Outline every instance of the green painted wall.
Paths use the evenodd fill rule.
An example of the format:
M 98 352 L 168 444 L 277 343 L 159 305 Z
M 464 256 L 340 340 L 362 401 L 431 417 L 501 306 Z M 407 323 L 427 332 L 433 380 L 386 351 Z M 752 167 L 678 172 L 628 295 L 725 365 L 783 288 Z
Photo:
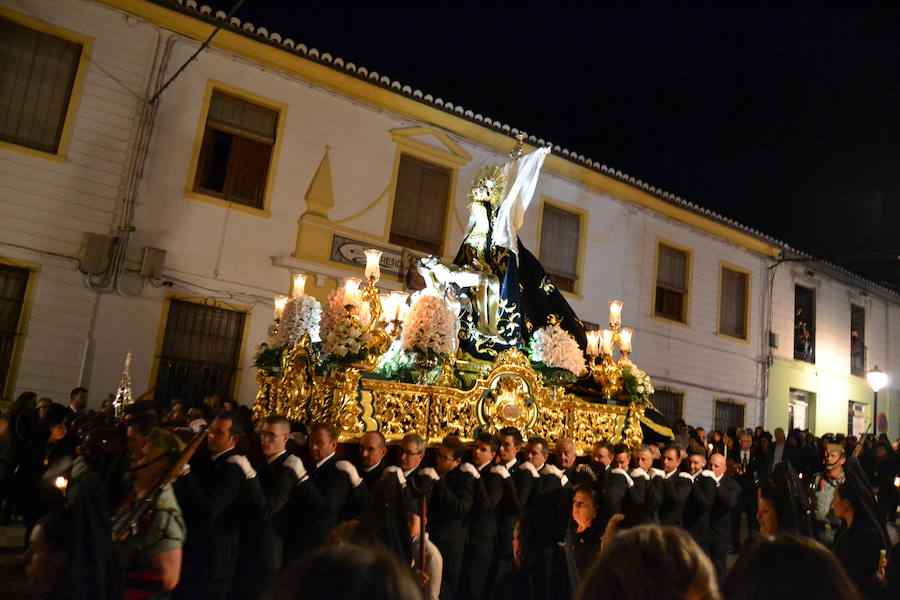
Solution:
M 873 416 L 873 392 L 864 378 L 847 375 L 837 375 L 815 365 L 775 358 L 769 373 L 768 390 L 765 412 L 765 428 L 771 432 L 777 427 L 787 428 L 790 392 L 794 389 L 810 392 L 816 396 L 809 409 L 809 429 L 818 436 L 827 433 L 847 433 L 849 401 L 866 403 L 866 423 L 871 423 Z M 879 393 L 879 411 L 887 413 L 889 420 L 889 435 L 893 438 L 897 433 L 896 411 L 888 409 L 897 403 L 890 398 L 889 388 Z

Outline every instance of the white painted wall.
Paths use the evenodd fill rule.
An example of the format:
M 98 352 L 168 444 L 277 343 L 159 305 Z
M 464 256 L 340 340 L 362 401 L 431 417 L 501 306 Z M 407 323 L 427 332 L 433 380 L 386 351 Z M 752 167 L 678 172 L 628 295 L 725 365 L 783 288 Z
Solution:
M 86 287 L 74 261 L 59 257 L 79 255 L 85 232 L 109 233 L 122 191 L 122 178 L 134 133 L 136 112 L 146 81 L 158 33 L 154 28 L 94 4 L 75 0 L 0 0 L 1 7 L 90 36 L 95 42 L 76 116 L 66 162 L 58 162 L 0 148 L 0 256 L 38 265 L 37 286 L 14 393 L 31 390 L 68 405 L 69 390 L 78 384 L 91 386 L 90 369 L 91 327 L 98 295 Z

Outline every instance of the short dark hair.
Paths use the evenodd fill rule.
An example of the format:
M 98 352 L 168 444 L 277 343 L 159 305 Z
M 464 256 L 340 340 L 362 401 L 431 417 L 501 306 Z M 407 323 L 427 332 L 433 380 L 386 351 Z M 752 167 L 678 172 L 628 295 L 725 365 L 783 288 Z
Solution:
M 498 437 L 501 438 L 508 436 L 511 436 L 517 446 L 521 445 L 523 441 L 523 437 L 521 433 L 518 428 L 512 427 L 503 427 L 498 433 Z
M 74 387 L 70 393 L 70 399 L 74 399 L 78 394 L 83 393 L 88 393 L 88 389 L 81 387 Z
M 674 442 L 667 445 L 663 450 L 663 452 L 674 451 L 680 456 L 681 452 L 685 450 L 684 446 L 676 442 Z
M 541 453 L 546 457 L 549 453 L 549 448 L 547 442 L 543 437 L 530 437 L 527 443 L 528 446 L 541 445 Z
M 629 449 L 627 445 L 623 443 L 619 443 L 614 445 L 612 449 L 612 453 L 614 456 L 620 454 L 625 453 L 629 453 Z
M 488 432 L 482 432 L 476 437 L 475 441 L 489 445 L 491 451 L 496 453 L 498 449 L 499 445 L 499 441 L 498 437 Z
M 240 418 L 237 413 L 229 412 L 221 412 L 216 415 L 215 420 L 230 420 L 229 432 L 231 436 L 236 436 L 243 434 L 244 430 Z
M 318 431 L 324 431 L 328 435 L 331 440 L 336 441 L 338 438 L 338 434 L 337 429 L 333 425 L 325 423 L 315 423 L 310 426 L 309 432 L 310 437 Z
M 454 460 L 462 460 L 465 453 L 465 447 L 456 435 L 447 435 L 441 442 L 441 446 L 453 451 L 453 456 Z
M 605 448 L 611 455 L 613 452 L 613 446 L 610 442 L 603 440 L 594 443 L 594 448 Z
M 384 435 L 379 431 L 367 431 L 362 434 L 363 435 L 373 434 L 379 441 L 382 447 L 386 447 L 386 439 Z

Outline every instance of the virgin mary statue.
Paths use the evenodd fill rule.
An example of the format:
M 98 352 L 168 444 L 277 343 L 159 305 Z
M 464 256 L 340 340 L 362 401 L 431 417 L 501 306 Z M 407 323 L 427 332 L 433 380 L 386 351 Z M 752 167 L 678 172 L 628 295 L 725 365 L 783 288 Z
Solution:
M 492 360 L 501 352 L 510 348 L 521 348 L 527 343 L 534 329 L 556 322 L 572 334 L 583 349 L 586 345 L 584 327 L 540 263 L 521 243 L 517 235 L 533 195 L 542 165 L 551 149 L 541 148 L 523 156 L 521 138 L 505 165 L 487 165 L 477 173 L 469 193 L 469 218 L 466 235 L 454 261 L 459 270 L 481 272 L 495 283 L 461 290 L 471 301 L 461 304 L 460 325 L 460 349 L 477 359 Z

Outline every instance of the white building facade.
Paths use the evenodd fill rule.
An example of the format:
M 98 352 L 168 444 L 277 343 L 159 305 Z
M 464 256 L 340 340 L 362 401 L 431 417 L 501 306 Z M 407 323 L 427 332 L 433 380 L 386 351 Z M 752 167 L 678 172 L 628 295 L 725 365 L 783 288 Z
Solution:
M 6 396 L 30 389 L 59 401 L 76 384 L 92 389 L 94 404 L 118 385 L 126 352 L 132 351 L 135 394 L 147 391 L 162 399 L 220 394 L 250 405 L 256 396 L 254 348 L 268 337 L 274 295 L 288 293 L 292 273 L 314 274 L 306 290 L 322 300 L 341 278 L 361 274 L 361 248 L 383 248 L 383 288 L 400 288 L 405 248 L 453 259 L 465 231 L 468 184 L 483 165 L 504 162 L 515 130 L 351 64 L 241 22 L 224 28 L 151 104 L 147 100 L 187 62 L 223 18 L 198 7 L 130 0 L 1 2 L 3 18 L 29 30 L 79 40 L 83 49 L 61 139 L 69 145 L 51 156 L 14 142 L 0 144 L 0 266 L 27 271 L 7 371 Z M 794 327 L 784 308 L 794 303 L 791 263 L 771 268 L 782 251 L 781 245 L 581 156 L 555 147 L 545 166 L 519 238 L 540 258 L 583 321 L 603 324 L 612 298 L 625 301 L 624 323 L 635 328 L 633 359 L 652 376 L 659 390 L 657 403 L 666 415 L 706 427 L 788 425 L 766 407 L 774 364 L 794 359 L 783 354 Z M 894 375 L 899 355 L 889 345 L 889 324 L 897 329 L 897 299 L 884 291 L 867 305 L 866 343 L 882 368 Z M 837 346 L 846 315 L 819 304 L 817 341 Z M 822 271 L 816 285 L 838 299 L 859 292 Z M 817 414 L 824 414 L 824 392 L 818 387 Z M 819 370 L 844 368 L 824 357 Z M 897 395 L 882 391 L 885 410 Z M 770 330 L 785 343 L 770 347 Z M 824 427 L 839 424 L 830 417 L 818 422 Z M 532 148 L 545 143 L 529 136 Z

